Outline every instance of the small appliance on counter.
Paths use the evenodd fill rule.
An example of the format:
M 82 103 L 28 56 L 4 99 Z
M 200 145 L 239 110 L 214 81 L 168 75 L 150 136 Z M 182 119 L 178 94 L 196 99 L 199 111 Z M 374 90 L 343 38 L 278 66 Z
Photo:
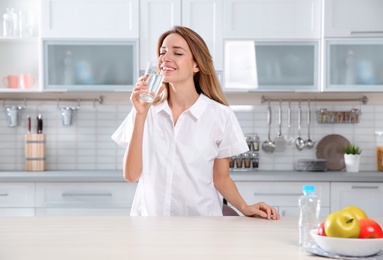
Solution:
M 295 164 L 295 170 L 300 171 L 305 171 L 316 172 L 327 171 L 327 165 L 326 167 L 327 160 L 323 159 L 298 159 Z

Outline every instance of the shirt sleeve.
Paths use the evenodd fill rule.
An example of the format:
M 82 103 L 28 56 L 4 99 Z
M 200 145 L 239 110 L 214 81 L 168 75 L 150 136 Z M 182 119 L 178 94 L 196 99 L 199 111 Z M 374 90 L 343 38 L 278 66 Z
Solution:
M 240 154 L 250 150 L 249 149 L 246 140 L 240 125 L 233 111 L 229 109 L 229 111 L 222 139 L 219 145 L 219 149 L 218 158 L 223 158 L 232 156 Z
M 122 123 L 118 128 L 113 134 L 111 137 L 117 144 L 125 148 L 127 148 L 130 142 L 133 130 L 133 123 L 135 112 L 133 108 L 128 115 Z

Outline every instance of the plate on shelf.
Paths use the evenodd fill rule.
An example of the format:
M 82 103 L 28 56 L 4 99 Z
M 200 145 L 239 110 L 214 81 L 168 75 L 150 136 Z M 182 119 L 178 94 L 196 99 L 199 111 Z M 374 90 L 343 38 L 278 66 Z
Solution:
M 340 135 L 334 134 L 330 134 L 332 135 L 328 135 L 321 139 L 316 148 L 316 155 L 317 159 L 327 159 L 327 170 L 332 171 L 337 171 L 341 170 L 345 168 L 344 159 L 344 155 L 343 148 L 350 143 L 346 138 Z

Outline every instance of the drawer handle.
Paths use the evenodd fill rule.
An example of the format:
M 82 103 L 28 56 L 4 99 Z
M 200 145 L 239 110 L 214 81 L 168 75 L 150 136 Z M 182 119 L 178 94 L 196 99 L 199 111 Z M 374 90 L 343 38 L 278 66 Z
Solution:
M 112 196 L 112 193 L 63 193 L 62 196 L 87 196 L 91 197 L 102 196 Z
M 379 186 L 353 186 L 350 188 L 355 189 L 379 189 Z
M 351 31 L 351 34 L 383 34 L 383 31 Z
M 255 192 L 254 195 L 255 196 L 300 196 L 303 194 L 301 193 L 259 193 Z
M 0 193 L 1 198 L 2 197 L 4 197 L 8 196 L 8 193 Z

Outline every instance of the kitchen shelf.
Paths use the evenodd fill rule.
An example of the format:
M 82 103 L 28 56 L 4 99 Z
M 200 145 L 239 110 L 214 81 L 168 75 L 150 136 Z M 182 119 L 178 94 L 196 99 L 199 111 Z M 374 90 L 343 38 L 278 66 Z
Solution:
M 329 111 L 326 109 L 321 109 L 316 112 L 317 118 L 317 122 L 320 123 L 359 123 L 361 116 L 361 111 L 358 109 L 352 109 L 349 111 Z

